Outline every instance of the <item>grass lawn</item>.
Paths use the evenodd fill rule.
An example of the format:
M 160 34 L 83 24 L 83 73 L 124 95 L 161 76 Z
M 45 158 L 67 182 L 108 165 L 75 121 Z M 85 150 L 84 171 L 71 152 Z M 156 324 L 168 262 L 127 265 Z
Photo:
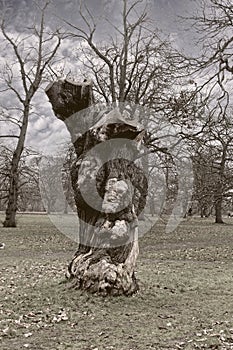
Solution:
M 132 297 L 104 298 L 88 295 L 76 290 L 67 290 L 63 282 L 66 267 L 76 248 L 76 243 L 71 241 L 54 227 L 46 215 L 21 215 L 18 219 L 17 229 L 0 228 L 0 241 L 5 243 L 5 249 L 0 250 L 0 350 L 32 349 L 37 350 L 62 350 L 66 349 L 81 350 L 111 350 L 182 349 L 233 349 L 233 219 L 226 219 L 227 225 L 214 225 L 210 219 L 201 220 L 196 218 L 185 220 L 175 232 L 166 234 L 162 223 L 158 224 L 140 240 L 140 254 L 136 273 L 140 283 L 140 292 Z

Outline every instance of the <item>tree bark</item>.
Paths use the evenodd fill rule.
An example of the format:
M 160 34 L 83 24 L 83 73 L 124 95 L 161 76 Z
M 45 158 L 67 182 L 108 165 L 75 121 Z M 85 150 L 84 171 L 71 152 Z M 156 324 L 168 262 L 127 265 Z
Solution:
M 10 176 L 10 182 L 8 194 L 8 199 L 5 216 L 5 221 L 4 219 L 3 226 L 6 227 L 16 227 L 16 214 L 17 208 L 18 188 L 18 158 L 15 152 L 12 159 L 11 173 Z
M 46 91 L 56 116 L 64 121 L 70 133 L 77 157 L 71 169 L 71 177 L 77 211 L 80 220 L 79 247 L 67 270 L 67 277 L 71 282 L 71 286 L 102 295 L 131 295 L 139 289 L 135 274 L 136 259 L 139 253 L 138 240 L 138 217 L 145 205 L 147 194 L 147 181 L 141 169 L 133 160 L 138 156 L 139 148 L 137 141 L 142 140 L 145 130 L 137 123 L 125 119 L 116 109 L 106 113 L 75 113 L 88 107 L 92 102 L 92 89 L 90 84 L 75 84 L 69 81 L 58 81 L 49 86 Z M 93 196 L 90 182 L 94 174 L 100 201 L 100 209 L 92 206 Z M 87 117 L 92 120 L 86 132 L 82 123 L 86 124 Z M 88 152 L 92 152 L 89 161 L 85 158 Z M 119 143 L 115 143 L 117 139 L 121 139 Z M 82 127 L 85 132 L 80 134 Z M 105 160 L 107 154 L 109 160 Z
M 226 159 L 225 161 L 226 155 L 226 149 L 223 149 L 222 158 L 222 159 L 219 171 L 218 178 L 216 182 L 215 204 L 215 223 L 222 224 L 224 223 L 222 216 L 222 207 L 223 199 L 224 185 L 223 187 L 224 179 L 224 175 L 225 165 Z
M 27 129 L 28 125 L 29 111 L 30 102 L 26 100 L 24 107 L 23 121 L 20 130 L 20 134 L 18 138 L 17 144 L 13 154 L 10 171 L 10 182 L 8 191 L 7 206 L 6 208 L 5 219 L 2 226 L 6 227 L 16 227 L 16 216 L 18 203 L 19 177 L 19 166 L 25 142 Z
M 19 175 L 18 173 L 19 169 L 19 165 L 24 146 L 26 135 L 28 123 L 29 113 L 29 102 L 24 104 L 25 105 L 22 125 L 16 148 L 13 154 L 11 166 L 10 183 L 8 195 L 8 199 L 5 219 L 3 223 L 3 227 L 16 227 L 16 214 L 17 210 L 18 190 Z
M 224 223 L 222 216 L 222 198 L 218 198 L 215 203 L 215 223 L 222 224 Z

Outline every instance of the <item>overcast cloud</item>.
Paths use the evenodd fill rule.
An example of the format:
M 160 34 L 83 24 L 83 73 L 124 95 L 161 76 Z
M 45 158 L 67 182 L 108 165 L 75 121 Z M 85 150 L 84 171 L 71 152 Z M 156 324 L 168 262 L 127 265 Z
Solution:
M 27 145 L 46 153 L 53 146 L 54 150 L 60 145 L 62 145 L 70 138 L 63 123 L 55 118 L 53 114 L 52 109 L 44 92 L 44 86 L 35 97 L 33 111 L 30 121 L 27 138 Z M 196 1 L 192 0 L 149 0 L 150 16 L 155 20 L 157 27 L 163 31 L 165 35 L 168 35 L 179 48 L 191 51 L 193 46 L 193 42 L 192 33 L 185 30 L 185 25 L 178 21 L 178 15 L 186 15 L 195 11 Z M 32 2 L 29 0 L 13 0 L 7 1 L 8 9 L 5 15 L 9 19 L 11 34 L 15 36 L 20 32 L 24 32 L 25 25 L 29 27 L 33 24 L 37 17 L 36 13 L 32 8 Z M 108 15 L 109 20 L 117 24 L 119 16 L 119 0 L 87 0 L 86 3 L 98 21 L 99 27 L 98 35 L 101 37 L 108 33 L 108 28 L 101 26 L 101 17 Z M 57 10 L 51 9 L 51 13 L 56 14 L 53 20 L 48 23 L 51 27 L 56 26 L 59 21 L 61 25 L 59 17 L 63 17 L 79 26 L 78 7 L 78 0 L 55 0 Z M 67 40 L 63 45 L 60 55 L 64 59 L 59 63 L 62 67 L 64 61 L 66 68 L 66 72 L 71 70 L 73 74 L 78 75 L 80 67 L 77 61 L 77 52 L 76 48 L 78 44 L 73 44 Z M 9 53 L 4 47 L 0 54 L 0 65 L 2 70 L 6 61 L 9 63 Z M 6 99 L 6 95 L 0 95 L 0 102 L 9 105 L 9 102 L 13 107 L 15 100 L 13 97 Z M 7 126 L 0 125 L 0 133 L 7 132 Z M 2 1 L 0 1 L 1 9 L 2 9 Z

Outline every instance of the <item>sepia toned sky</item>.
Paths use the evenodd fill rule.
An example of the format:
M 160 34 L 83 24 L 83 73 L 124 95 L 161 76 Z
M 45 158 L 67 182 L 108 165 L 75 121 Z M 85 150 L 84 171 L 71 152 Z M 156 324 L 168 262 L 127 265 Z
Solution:
M 192 31 L 187 32 L 187 24 L 183 23 L 179 16 L 188 16 L 198 9 L 198 0 L 148 0 L 146 1 L 142 0 L 142 6 L 143 8 L 147 2 L 148 15 L 154 20 L 157 27 L 167 34 L 172 33 L 177 34 L 177 39 L 181 45 L 191 47 L 190 36 L 192 36 Z M 36 18 L 37 14 L 32 9 L 32 0 L 0 0 L 0 10 L 3 3 L 7 3 L 8 11 L 8 19 L 18 31 L 23 30 L 23 25 L 28 22 L 29 25 Z M 119 16 L 121 8 L 121 0 L 85 0 L 84 2 L 90 10 L 101 28 L 101 17 L 106 17 L 116 25 L 119 21 Z M 57 15 L 57 21 L 59 21 L 59 16 L 77 25 L 81 22 L 78 15 L 79 5 L 80 0 L 53 0 L 55 7 L 51 10 L 53 14 Z M 56 17 L 53 17 L 52 21 L 56 23 Z M 105 24 L 105 33 L 106 31 L 106 22 Z
M 150 17 L 155 21 L 157 28 L 163 32 L 165 36 L 169 36 L 170 38 L 178 48 L 191 52 L 194 46 L 193 43 L 192 32 L 187 31 L 186 25 L 177 16 L 187 16 L 191 14 L 195 11 L 197 4 L 197 0 L 147 0 Z M 27 141 L 27 145 L 45 152 L 53 145 L 64 143 L 69 138 L 65 127 L 61 121 L 57 120 L 54 116 L 50 105 L 42 88 L 36 96 L 35 101 L 36 114 L 32 116 L 30 120 Z M 0 12 L 3 8 L 3 2 L 7 3 L 7 9 L 5 15 L 8 20 L 10 31 L 16 34 L 24 31 L 25 26 L 29 27 L 37 20 L 37 14 L 33 9 L 31 0 L 10 0 L 6 1 L 0 0 Z M 120 0 L 86 0 L 85 3 L 88 7 L 98 23 L 99 30 L 97 33 L 101 38 L 112 29 L 106 27 L 106 23 L 102 27 L 102 18 L 107 16 L 109 20 L 117 26 L 120 16 Z M 64 18 L 78 26 L 81 23 L 78 14 L 79 5 L 79 0 L 54 0 L 56 6 L 51 9 L 51 13 L 56 16 L 51 16 L 52 20 L 47 22 L 52 27 L 58 23 L 62 23 L 61 18 Z M 63 48 L 62 52 L 65 58 L 70 65 L 75 64 L 71 50 L 70 43 L 66 43 Z M 8 53 L 2 50 L 0 53 L 0 65 L 3 65 Z M 143 1 L 141 6 L 145 6 L 145 1 Z

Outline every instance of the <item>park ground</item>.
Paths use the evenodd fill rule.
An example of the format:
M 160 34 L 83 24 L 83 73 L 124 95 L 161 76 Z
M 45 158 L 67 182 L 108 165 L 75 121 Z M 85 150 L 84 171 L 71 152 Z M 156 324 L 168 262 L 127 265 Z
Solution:
M 28 349 L 33 350 L 111 350 L 183 349 L 187 350 L 200 349 L 233 349 L 233 219 L 226 219 L 226 225 L 215 225 L 212 219 L 185 219 L 173 233 L 165 233 L 164 222 L 157 223 L 140 241 L 140 253 L 137 266 L 137 275 L 140 285 L 140 292 L 132 297 L 103 298 L 89 295 L 76 290 L 67 289 L 64 279 L 66 267 L 76 248 L 76 244 L 57 230 L 46 215 L 18 215 L 18 227 L 14 229 L 0 228 L 0 242 L 5 242 L 5 248 L 0 250 L 0 350 Z

